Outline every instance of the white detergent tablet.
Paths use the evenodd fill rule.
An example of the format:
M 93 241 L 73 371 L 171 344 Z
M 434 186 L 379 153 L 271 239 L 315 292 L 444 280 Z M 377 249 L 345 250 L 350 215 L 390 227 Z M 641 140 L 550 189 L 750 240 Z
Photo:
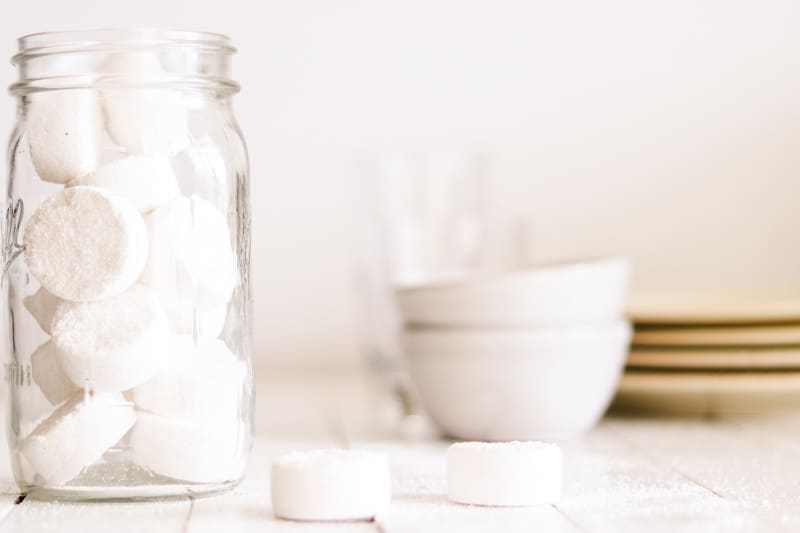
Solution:
M 140 211 L 148 211 L 173 199 L 180 195 L 178 182 L 169 159 L 164 156 L 129 156 L 101 166 L 93 172 L 69 184 L 74 185 L 85 185 L 98 187 L 115 193 L 126 198 Z
M 63 371 L 72 382 L 81 388 L 105 392 L 117 392 L 127 390 L 148 380 L 158 371 L 169 354 L 169 332 L 168 321 L 153 291 L 139 284 L 120 295 L 100 301 L 82 303 L 58 309 L 52 323 L 52 340 L 59 349 L 59 362 Z
M 49 335 L 53 317 L 56 310 L 57 306 L 65 301 L 53 295 L 42 286 L 34 294 L 27 296 L 22 300 L 25 307 L 43 331 Z
M 99 163 L 103 137 L 103 121 L 99 99 L 95 90 L 75 89 L 41 93 L 31 96 L 27 117 L 28 133 L 32 162 L 37 173 L 43 180 L 56 183 L 64 183 L 94 171 Z
M 181 419 L 164 417 L 140 411 L 129 441 L 133 459 L 135 463 L 159 475 L 190 482 L 221 482 L 239 479 L 243 467 L 240 450 L 244 445 L 244 432 L 240 430 L 240 420 L 238 416 L 219 417 L 206 419 Z
M 125 199 L 93 187 L 78 186 L 64 189 L 45 200 L 33 214 L 27 224 L 24 234 L 26 262 L 32 274 L 51 294 L 67 300 L 88 301 L 105 298 L 119 294 L 132 285 L 142 271 L 148 255 L 148 241 L 147 228 L 139 212 Z
M 164 416 L 187 418 L 238 417 L 241 399 L 241 391 L 246 367 L 221 340 L 199 339 L 196 344 L 190 335 L 172 335 L 171 348 L 161 371 L 147 381 L 133 389 L 127 395 L 136 405 L 138 409 Z
M 126 148 L 129 154 L 160 154 L 172 156 L 191 143 L 191 138 L 188 121 L 188 110 L 182 94 L 174 89 L 141 88 L 134 90 L 119 88 L 103 90 L 103 100 L 106 113 L 106 126 L 113 141 Z
M 60 406 L 48 417 L 35 428 L 33 432 L 22 441 L 20 447 L 21 453 L 38 476 L 45 484 L 60 485 L 74 479 L 85 467 L 94 463 L 123 437 L 133 425 L 136 419 L 134 407 L 119 394 L 84 394 L 80 392 Z
M 230 232 L 225 217 L 214 205 L 196 195 L 189 198 L 181 198 L 156 209 L 147 216 L 151 244 L 149 257 L 141 278 L 144 284 L 156 289 L 170 315 L 171 322 L 185 332 L 187 324 L 191 324 L 198 313 L 226 304 L 230 298 L 237 280 L 236 264 L 232 249 Z
M 185 312 L 185 308 L 173 305 L 166 305 L 167 311 L 170 317 L 170 324 L 173 332 L 177 334 L 188 334 L 195 335 L 199 338 L 218 338 L 223 331 L 227 318 L 228 309 L 227 305 L 209 307 L 204 309 L 194 308 L 191 313 Z
M 459 503 L 489 506 L 525 506 L 555 503 L 560 496 L 562 481 L 562 458 L 560 448 L 554 444 L 539 442 L 502 442 L 498 443 L 465 442 L 453 444 L 447 451 L 447 482 L 449 499 Z
M 229 183 L 238 179 L 229 163 L 234 159 L 228 149 L 233 150 L 232 141 L 226 137 L 216 140 L 206 134 L 198 136 L 190 146 L 180 152 L 172 161 L 181 189 L 206 198 L 214 198 L 218 205 L 228 205 L 230 197 Z M 224 125 L 215 124 L 206 126 L 204 132 L 224 130 Z M 225 152 L 220 148 L 225 146 Z
M 32 376 L 33 380 L 39 387 L 46 399 L 53 405 L 58 405 L 73 395 L 78 391 L 78 387 L 69 380 L 60 367 L 58 353 L 58 349 L 52 341 L 48 341 L 35 350 L 31 356 Z
M 191 295 L 188 291 L 174 291 L 167 287 L 162 286 L 159 292 L 162 296 L 161 302 L 170 320 L 170 328 L 173 333 L 181 335 L 193 335 L 199 338 L 213 339 L 219 337 L 224 328 L 227 317 L 228 309 L 227 305 L 205 307 L 196 306 L 192 300 Z
M 356 450 L 326 449 L 307 452 L 292 452 L 281 456 L 273 461 L 271 469 L 271 493 L 273 512 L 277 517 L 295 520 L 368 520 L 383 512 L 389 505 L 391 497 L 391 487 L 389 463 L 384 455 Z
M 156 85 L 168 80 L 157 54 L 151 51 L 138 50 L 118 53 L 109 58 L 103 69 L 108 75 L 122 77 L 127 84 L 133 82 L 143 86 L 134 90 L 124 87 L 106 89 L 102 93 L 103 106 L 106 114 L 106 126 L 111 137 L 116 143 L 126 148 L 130 154 L 156 154 L 173 155 L 188 145 L 191 141 L 188 119 L 188 109 L 184 95 L 176 90 L 155 87 L 147 88 L 149 84 Z

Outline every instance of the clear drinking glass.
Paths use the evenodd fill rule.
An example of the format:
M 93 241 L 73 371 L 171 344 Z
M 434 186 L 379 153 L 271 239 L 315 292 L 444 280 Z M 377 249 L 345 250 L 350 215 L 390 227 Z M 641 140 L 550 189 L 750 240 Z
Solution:
M 408 411 L 410 402 L 399 338 L 402 327 L 394 299 L 394 289 L 478 270 L 485 266 L 487 228 L 486 163 L 481 155 L 469 151 L 428 149 L 418 151 L 396 150 L 365 156 L 361 161 L 359 191 L 360 197 L 353 203 L 359 218 L 359 227 L 355 280 L 356 301 L 359 308 L 359 337 L 369 365 L 400 397 Z
M 14 474 L 20 488 L 35 497 L 77 499 L 143 499 L 213 492 L 228 488 L 240 481 L 252 440 L 253 385 L 251 363 L 250 217 L 248 164 L 245 145 L 232 111 L 231 100 L 240 87 L 229 78 L 230 59 L 235 50 L 226 36 L 209 33 L 134 29 L 34 34 L 21 38 L 15 61 L 20 79 L 9 90 L 17 99 L 17 119 L 9 143 L 2 288 L 7 302 L 5 376 L 8 383 L 7 431 Z

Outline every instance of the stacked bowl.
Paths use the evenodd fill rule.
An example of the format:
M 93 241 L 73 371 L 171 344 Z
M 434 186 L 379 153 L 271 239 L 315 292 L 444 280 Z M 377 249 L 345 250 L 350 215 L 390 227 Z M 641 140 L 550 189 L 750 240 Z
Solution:
M 560 437 L 579 433 L 593 426 L 609 406 L 624 366 L 632 330 L 624 315 L 630 268 L 627 259 L 612 258 L 560 264 L 479 277 L 463 278 L 399 289 L 396 296 L 405 323 L 404 349 L 412 381 L 429 415 L 446 435 L 461 439 L 497 441 Z

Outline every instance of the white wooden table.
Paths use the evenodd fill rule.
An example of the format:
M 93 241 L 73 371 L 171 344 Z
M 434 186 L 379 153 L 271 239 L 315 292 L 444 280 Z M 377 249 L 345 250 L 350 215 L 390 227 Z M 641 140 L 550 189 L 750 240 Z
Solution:
M 107 503 L 77 504 L 23 500 L 15 489 L 6 461 L 0 463 L 0 533 L 79 532 L 272 532 L 359 531 L 381 533 L 414 532 L 527 531 L 604 532 L 747 531 L 762 532 L 800 532 L 800 414 L 746 419 L 681 420 L 609 417 L 585 437 L 561 443 L 565 457 L 565 490 L 559 505 L 528 508 L 483 508 L 449 503 L 446 498 L 443 458 L 448 442 L 399 436 L 396 425 L 387 421 L 391 405 L 377 389 L 359 376 L 315 379 L 280 374 L 259 384 L 257 437 L 245 481 L 230 494 L 208 498 L 152 503 Z M 329 524 L 288 522 L 273 518 L 269 503 L 269 465 L 272 457 L 287 450 L 330 446 L 358 446 L 388 453 L 393 469 L 393 502 L 388 512 L 374 522 Z

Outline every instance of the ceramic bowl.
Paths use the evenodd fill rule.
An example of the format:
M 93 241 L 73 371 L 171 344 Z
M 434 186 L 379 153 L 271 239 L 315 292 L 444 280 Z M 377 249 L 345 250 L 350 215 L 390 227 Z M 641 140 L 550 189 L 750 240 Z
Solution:
M 631 325 L 626 321 L 617 321 L 605 325 L 534 329 L 515 329 L 499 330 L 412 328 L 404 334 L 405 349 L 411 377 L 426 411 L 446 435 L 457 439 L 494 441 L 551 438 L 578 434 L 593 426 L 607 409 L 622 373 L 631 336 Z
M 610 258 L 554 265 L 479 277 L 471 277 L 399 289 L 396 294 L 402 317 L 407 325 L 476 326 L 552 326 L 612 322 L 624 314 L 631 265 L 625 258 Z

